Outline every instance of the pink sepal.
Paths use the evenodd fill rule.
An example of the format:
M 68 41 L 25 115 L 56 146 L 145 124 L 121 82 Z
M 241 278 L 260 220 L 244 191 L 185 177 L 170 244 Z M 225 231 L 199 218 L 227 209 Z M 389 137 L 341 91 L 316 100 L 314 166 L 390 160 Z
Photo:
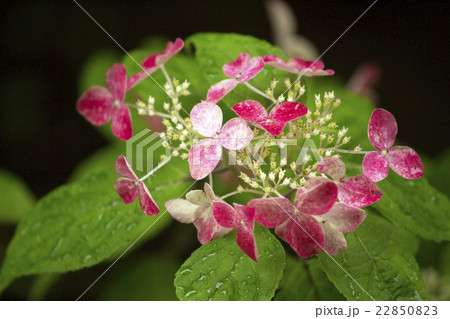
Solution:
M 342 180 L 338 185 L 338 197 L 339 201 L 353 206 L 360 207 L 364 207 L 370 205 L 374 203 L 382 198 L 382 192 L 374 182 L 370 178 L 365 175 L 361 174 L 353 177 L 349 177 Z

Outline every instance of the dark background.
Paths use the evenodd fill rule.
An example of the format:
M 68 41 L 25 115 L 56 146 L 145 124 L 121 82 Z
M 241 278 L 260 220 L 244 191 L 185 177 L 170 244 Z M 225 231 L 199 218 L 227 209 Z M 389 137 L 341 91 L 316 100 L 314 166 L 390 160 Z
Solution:
M 37 196 L 41 196 L 65 181 L 77 163 L 107 142 L 75 111 L 78 75 L 83 63 L 96 51 L 107 48 L 120 51 L 116 44 L 71 0 L 35 1 L 1 1 L 0 8 L 0 120 L 1 130 L 0 145 L 1 153 L 0 166 L 18 174 L 28 183 Z M 380 99 L 379 106 L 387 108 L 394 113 L 399 123 L 399 138 L 420 152 L 434 156 L 448 147 L 448 102 L 445 98 L 449 81 L 448 50 L 450 5 L 445 1 L 385 1 L 381 0 L 321 58 L 342 78 L 348 79 L 359 64 L 368 60 L 377 62 L 382 67 L 382 78 L 378 88 Z M 78 1 L 127 51 L 136 48 L 144 38 L 153 35 L 163 35 L 173 39 L 177 37 L 184 38 L 199 31 L 234 32 L 251 35 L 271 41 L 271 30 L 262 1 Z M 300 32 L 314 42 L 322 52 L 357 18 L 373 1 L 290 1 L 298 20 Z

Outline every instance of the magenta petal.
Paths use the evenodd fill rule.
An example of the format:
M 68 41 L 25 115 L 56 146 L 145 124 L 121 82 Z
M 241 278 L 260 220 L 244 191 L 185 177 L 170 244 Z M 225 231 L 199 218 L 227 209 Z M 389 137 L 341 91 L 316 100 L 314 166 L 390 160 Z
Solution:
M 230 77 L 234 78 L 240 74 L 243 70 L 246 63 L 247 64 L 248 63 L 250 59 L 250 55 L 248 53 L 244 52 L 240 54 L 236 60 L 228 63 L 223 66 L 223 70 L 224 74 Z
M 243 252 L 255 261 L 258 262 L 258 252 L 254 235 L 253 230 L 249 229 L 246 225 L 243 225 L 237 229 L 237 242 L 238 246 L 242 249 Z
M 255 208 L 255 218 L 257 222 L 266 227 L 272 228 L 280 225 L 284 223 L 293 214 L 295 209 L 291 202 L 287 198 L 283 198 L 275 197 L 277 198 L 272 198 L 254 199 L 248 202 L 248 206 Z
M 131 90 L 134 87 L 142 81 L 148 77 L 156 71 L 159 67 L 154 67 L 152 68 L 146 68 L 142 71 L 135 74 L 131 76 L 127 79 L 127 91 Z
M 219 162 L 221 158 L 222 152 L 222 147 L 220 143 L 219 139 L 206 139 L 198 142 L 190 149 L 189 154 L 189 163 L 190 171 L 192 178 L 197 180 L 202 179 L 212 172 Z
M 299 69 L 309 69 L 312 71 L 321 70 L 325 67 L 324 66 L 323 62 L 319 61 L 309 61 L 294 57 L 289 60 L 289 64 L 290 63 L 294 65 Z
M 289 220 L 286 226 L 286 238 L 291 247 L 302 257 L 308 258 L 318 253 L 323 250 L 324 240 L 324 236 L 320 225 L 314 217 L 300 213 L 294 217 L 294 219 Z
M 219 101 L 231 91 L 235 88 L 238 82 L 237 80 L 233 79 L 227 79 L 217 83 L 210 87 L 210 88 L 207 93 L 207 102 L 216 103 Z
M 389 164 L 390 168 L 400 176 L 407 179 L 417 179 L 423 176 L 424 167 L 422 162 L 419 156 L 412 148 L 405 146 L 395 146 L 389 150 L 388 156 Z
M 254 136 L 253 132 L 244 120 L 240 118 L 233 118 L 226 123 L 221 130 L 219 136 L 222 146 L 230 150 L 239 150 L 245 147 L 250 143 Z
M 380 153 L 375 151 L 371 151 L 366 154 L 363 159 L 362 168 L 364 175 L 368 176 L 372 181 L 377 182 L 382 180 L 387 177 L 389 170 L 389 163 L 386 157 L 385 157 Z
M 299 71 L 294 66 L 289 64 L 281 58 L 275 55 L 271 54 L 263 56 L 263 59 L 265 63 L 266 64 L 284 71 L 292 73 L 296 73 Z
M 366 212 L 360 208 L 355 207 L 342 203 L 336 203 L 330 210 L 330 211 L 320 217 L 320 219 L 324 220 L 326 224 L 331 224 L 337 230 L 341 232 L 350 232 L 354 230 L 363 222 L 366 217 Z
M 299 211 L 306 214 L 317 215 L 321 215 L 325 213 L 333 206 L 336 201 L 338 193 L 338 189 L 335 183 L 331 181 L 324 181 L 313 187 L 309 189 L 307 183 L 315 183 L 315 177 L 305 184 L 304 189 L 299 189 L 296 195 L 295 200 L 295 205 Z
M 286 226 L 290 219 L 290 218 L 287 220 L 282 224 L 276 227 L 275 228 L 275 234 L 281 239 L 287 242 L 286 235 Z
M 121 63 L 116 63 L 109 68 L 106 73 L 105 80 L 106 85 L 114 98 L 120 101 L 124 100 L 127 87 L 127 78 L 125 66 Z
M 217 133 L 218 133 L 222 125 L 223 116 L 220 107 L 213 103 L 209 102 L 203 102 L 195 105 L 191 111 L 190 117 L 194 130 L 200 134 L 207 137 L 213 137 Z
M 133 133 L 132 132 L 132 128 L 131 115 L 129 110 L 126 104 L 121 103 L 119 108 L 115 112 L 112 118 L 112 124 L 111 128 L 114 135 L 123 140 L 127 140 L 131 138 Z
M 169 41 L 164 51 L 156 56 L 155 61 L 156 65 L 160 66 L 161 65 L 165 63 L 171 58 L 175 55 L 183 48 L 184 44 L 183 40 L 179 38 L 178 38 L 173 42 Z
M 116 173 L 120 175 L 128 178 L 134 181 L 138 181 L 138 178 L 127 161 L 125 157 L 126 156 L 120 155 L 116 160 L 115 165 L 115 169 Z
M 77 102 L 77 109 L 80 114 L 84 117 L 91 123 L 98 126 L 106 124 L 111 118 L 113 113 L 113 107 L 114 99 L 110 92 L 106 89 L 99 86 L 95 86 L 90 88 L 81 96 Z
M 252 100 L 245 100 L 233 106 L 231 109 L 235 111 L 237 115 L 238 115 L 243 119 L 250 122 L 256 123 L 260 122 L 264 122 L 268 119 L 268 115 L 265 109 L 258 101 Z
M 307 107 L 300 103 L 296 102 L 285 102 L 275 106 L 271 111 L 268 117 L 276 122 L 283 122 L 285 123 L 298 118 L 304 116 L 308 111 Z
M 322 161 L 318 163 L 317 170 L 318 173 L 327 175 L 336 181 L 340 181 L 345 175 L 346 169 L 345 163 L 340 159 L 336 157 L 327 157 L 322 160 Z
M 218 224 L 224 227 L 229 228 L 238 228 L 241 224 L 240 222 L 241 218 L 237 211 L 233 207 L 228 204 L 224 202 L 213 202 L 213 213 L 216 220 Z
M 266 121 L 268 122 L 257 124 L 254 125 L 258 127 L 259 127 L 270 133 L 271 135 L 276 136 L 280 135 L 287 123 L 285 122 L 272 122 Z
M 326 223 L 321 225 L 322 230 L 324 237 L 324 246 L 323 244 L 324 249 L 328 254 L 333 255 L 343 252 L 347 249 L 347 243 L 343 233 L 334 228 L 332 225 Z
M 264 62 L 262 58 L 260 57 L 253 57 L 245 64 L 245 68 L 242 71 L 241 75 L 238 79 L 238 81 L 242 83 L 248 81 L 257 75 L 264 67 Z
M 354 177 L 348 177 L 341 181 L 338 185 L 338 197 L 339 201 L 353 206 L 360 207 L 364 207 L 372 204 L 382 198 L 382 192 L 375 183 L 370 178 L 365 175 L 361 174 Z
M 200 243 L 204 244 L 210 241 L 215 233 L 220 230 L 220 226 L 217 223 L 213 214 L 206 214 L 206 216 L 203 216 L 199 218 L 193 223 L 194 225 L 197 229 L 197 237 Z
M 383 109 L 379 108 L 374 110 L 369 121 L 368 128 L 368 136 L 371 143 L 377 150 L 381 151 L 389 149 L 393 144 L 395 140 L 397 133 L 397 123 L 394 116 L 389 112 Z
M 150 193 L 145 184 L 141 181 L 138 182 L 139 198 L 140 206 L 145 214 L 151 216 L 157 215 L 159 213 L 159 209 L 157 205 L 153 199 Z
M 114 188 L 119 195 L 122 199 L 125 204 L 127 204 L 131 203 L 137 199 L 138 195 L 138 190 L 135 182 L 129 179 L 125 178 L 120 178 L 114 183 Z
M 155 69 L 155 71 L 158 67 L 157 63 L 156 62 L 156 57 L 162 53 L 153 53 L 145 58 L 142 62 L 142 67 L 145 69 Z

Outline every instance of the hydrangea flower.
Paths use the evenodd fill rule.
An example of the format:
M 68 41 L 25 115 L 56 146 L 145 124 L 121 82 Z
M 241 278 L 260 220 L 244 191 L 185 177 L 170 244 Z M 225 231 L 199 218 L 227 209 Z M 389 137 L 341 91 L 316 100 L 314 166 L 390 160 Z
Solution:
M 382 180 L 388 176 L 389 167 L 400 176 L 407 179 L 417 179 L 423 176 L 423 164 L 418 154 L 411 148 L 407 146 L 393 146 L 397 133 L 397 123 L 393 115 L 384 109 L 379 108 L 374 110 L 369 121 L 368 130 L 368 136 L 371 143 L 379 152 L 373 151 L 367 153 L 364 158 L 362 166 L 363 173 L 375 182 Z
M 257 262 L 258 262 L 258 253 L 254 234 L 255 212 L 255 208 L 234 203 L 234 208 L 228 204 L 223 202 L 215 202 L 213 209 L 214 215 L 219 225 L 228 228 L 237 228 L 237 243 L 244 253 Z
M 313 216 L 318 222 L 322 230 L 324 238 L 324 243 L 323 248 L 328 254 L 335 255 L 346 250 L 347 246 L 346 240 L 343 234 L 354 230 L 363 222 L 366 217 L 366 212 L 362 209 L 341 203 L 335 203 L 331 209 L 326 213 L 322 215 L 317 215 Z
M 128 79 L 127 84 L 127 90 L 129 90 L 135 86 L 140 82 L 153 73 L 162 65 L 165 63 L 175 55 L 183 48 L 184 44 L 183 39 L 178 38 L 173 42 L 169 41 L 164 51 L 152 54 L 145 58 L 142 63 L 142 67 L 144 70 L 137 73 L 133 75 Z
M 255 123 L 255 126 L 262 128 L 274 136 L 279 135 L 289 121 L 296 119 L 305 115 L 308 111 L 307 107 L 300 103 L 296 102 L 285 102 L 277 105 L 271 110 L 268 116 L 266 109 L 258 102 L 254 100 L 246 100 L 233 106 L 232 109 L 243 119 L 250 122 Z
M 216 103 L 232 90 L 235 88 L 238 83 L 243 83 L 248 81 L 255 77 L 264 67 L 264 62 L 262 58 L 257 56 L 257 57 L 250 58 L 249 54 L 243 51 L 236 60 L 228 63 L 223 66 L 223 72 L 233 79 L 227 79 L 219 82 L 214 85 L 208 90 L 207 97 L 208 102 Z
M 298 190 L 295 198 L 294 205 L 286 198 L 272 198 L 252 199 L 247 205 L 255 208 L 255 217 L 256 221 L 266 227 L 272 228 L 275 227 L 275 231 L 278 236 L 289 243 L 292 248 L 302 257 L 308 258 L 322 251 L 325 239 L 321 226 L 314 216 L 317 215 L 322 215 L 328 212 L 336 202 L 338 191 L 336 184 L 332 182 L 318 178 L 312 178 L 306 182 L 304 186 Z
M 192 124 L 195 131 L 208 138 L 198 142 L 189 150 L 189 165 L 192 178 L 197 179 L 201 179 L 207 176 L 217 165 L 221 158 L 222 152 L 222 147 L 232 150 L 238 150 L 246 147 L 254 137 L 253 131 L 250 129 L 245 121 L 239 118 L 234 118 L 230 120 L 222 127 L 223 116 L 220 107 L 213 103 L 209 102 L 204 102 L 195 105 L 190 114 Z
M 335 71 L 328 69 L 324 71 L 324 64 L 320 61 L 306 61 L 299 58 L 290 58 L 288 62 L 281 58 L 272 54 L 263 56 L 264 63 L 271 66 L 282 70 L 291 73 L 299 74 L 304 75 L 309 77 L 314 76 L 326 76 L 333 75 Z
M 77 109 L 79 113 L 94 125 L 99 126 L 103 125 L 112 120 L 112 131 L 114 135 L 123 140 L 129 140 L 132 136 L 132 125 L 130 112 L 127 105 L 124 102 L 126 90 L 126 86 L 127 78 L 125 66 L 120 63 L 116 63 L 109 68 L 106 73 L 105 80 L 107 88 L 96 86 L 91 87 L 81 96 L 77 102 Z
M 157 215 L 159 213 L 159 209 L 157 205 L 153 199 L 149 191 L 143 181 L 140 181 L 123 155 L 120 155 L 117 159 L 115 165 L 116 173 L 124 177 L 125 178 L 120 178 L 114 183 L 114 188 L 120 196 L 125 204 L 131 203 L 135 201 L 138 196 L 139 198 L 139 202 L 142 209 L 145 214 L 151 216 Z
M 382 195 L 382 192 L 371 179 L 363 174 L 352 177 L 344 178 L 346 171 L 346 167 L 344 163 L 341 159 L 334 157 L 328 157 L 319 162 L 317 167 L 317 171 L 322 174 L 326 174 L 334 180 L 338 187 L 338 197 L 339 201 L 357 207 L 365 207 L 381 199 Z
M 219 203 L 212 189 L 209 184 L 205 183 L 204 186 L 204 191 L 200 190 L 195 190 L 191 191 L 186 194 L 186 199 L 173 199 L 165 202 L 165 206 L 167 210 L 173 218 L 182 223 L 193 223 L 197 230 L 197 236 L 200 243 L 204 244 L 208 242 L 213 238 L 222 236 L 232 229 L 223 228 L 218 224 L 214 216 L 213 207 Z

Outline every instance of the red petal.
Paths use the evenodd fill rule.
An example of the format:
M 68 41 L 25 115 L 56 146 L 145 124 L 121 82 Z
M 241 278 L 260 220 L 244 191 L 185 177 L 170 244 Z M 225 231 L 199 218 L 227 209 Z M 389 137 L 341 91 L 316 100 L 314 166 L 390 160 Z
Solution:
M 275 234 L 281 239 L 287 242 L 286 235 L 286 226 L 290 219 L 289 217 L 284 223 L 280 225 L 275 228 Z
M 254 199 L 249 201 L 247 205 L 255 208 L 255 218 L 257 222 L 266 227 L 272 228 L 278 226 L 282 224 L 293 214 L 295 209 L 291 202 L 288 199 L 276 197 L 277 198 L 272 198 Z
M 267 112 L 263 106 L 259 102 L 252 100 L 245 100 L 233 106 L 231 109 L 235 111 L 237 115 L 238 115 L 243 119 L 250 122 L 256 123 L 261 122 L 265 122 L 268 118 Z
M 222 146 L 230 150 L 239 150 L 246 147 L 250 143 L 254 136 L 253 132 L 244 120 L 240 118 L 233 118 L 226 123 L 221 130 L 219 136 Z
M 219 101 L 226 95 L 235 88 L 238 82 L 234 79 L 227 79 L 217 83 L 210 87 L 210 88 L 207 93 L 207 102 L 216 103 Z
M 106 73 L 105 80 L 106 85 L 114 98 L 122 102 L 124 100 L 127 87 L 127 78 L 125 66 L 121 63 L 116 63 L 109 68 Z
M 241 224 L 240 222 L 241 218 L 240 214 L 231 206 L 229 204 L 222 202 L 213 202 L 213 213 L 216 220 L 218 224 L 224 227 L 229 228 L 238 228 Z
M 169 41 L 167 45 L 165 50 L 159 54 L 158 55 L 155 60 L 157 66 L 158 65 L 159 66 L 165 63 L 171 58 L 175 55 L 183 48 L 184 44 L 183 40 L 179 38 L 178 38 L 173 42 Z
M 270 133 L 271 135 L 276 136 L 280 135 L 287 123 L 283 122 L 267 122 L 263 123 L 254 125 L 258 127 L 259 127 Z
M 364 175 L 368 176 L 372 181 L 376 182 L 380 181 L 387 177 L 389 170 L 389 163 L 386 157 L 385 157 L 380 153 L 375 151 L 371 151 L 366 154 L 363 159 L 362 168 Z
M 371 143 L 376 149 L 380 151 L 389 149 L 393 144 L 395 140 L 397 133 L 397 123 L 393 115 L 389 112 L 383 109 L 379 108 L 374 110 L 369 121 L 368 128 L 368 136 Z
M 136 185 L 135 182 L 129 179 L 125 178 L 120 178 L 114 183 L 114 188 L 119 195 L 122 199 L 125 204 L 128 204 L 134 202 L 138 196 L 138 190 Z
M 361 174 L 354 177 L 348 177 L 341 181 L 338 185 L 338 195 L 339 201 L 353 206 L 360 207 L 364 207 L 372 204 L 382 198 L 382 192 L 370 178 L 365 175 Z
M 221 158 L 222 154 L 222 147 L 219 139 L 206 139 L 198 142 L 190 149 L 189 154 L 189 161 L 190 173 L 192 177 L 197 180 L 202 179 L 212 172 L 219 162 Z
M 395 146 L 389 150 L 388 156 L 389 164 L 392 170 L 402 177 L 408 179 L 417 179 L 423 176 L 424 167 L 422 162 L 419 156 L 412 148 L 405 146 Z
M 337 230 L 341 232 L 350 232 L 354 230 L 363 222 L 366 217 L 366 212 L 360 208 L 355 207 L 342 203 L 336 203 L 330 211 L 320 217 L 320 219 L 325 221 L 325 224 L 331 224 Z
M 308 111 L 307 107 L 300 103 L 296 102 L 285 102 L 275 106 L 271 111 L 268 117 L 276 122 L 280 122 L 285 123 L 298 118 L 304 116 Z
M 106 124 L 111 118 L 113 113 L 113 105 L 114 99 L 110 92 L 106 89 L 102 87 L 98 86 L 94 86 L 89 89 L 81 96 L 77 102 L 77 109 L 80 114 L 84 117 L 91 123 L 98 126 Z
M 156 63 L 156 57 L 162 53 L 153 53 L 145 58 L 142 63 L 142 67 L 145 69 L 157 69 L 158 67 L 158 65 Z
M 307 182 L 303 188 L 299 189 L 296 195 L 295 200 L 295 205 L 299 211 L 306 214 L 317 215 L 321 215 L 327 212 L 333 206 L 336 201 L 338 193 L 337 187 L 335 183 L 331 181 L 324 181 L 319 183 L 310 189 L 308 184 L 316 184 L 317 179 L 313 178 Z
M 197 229 L 197 235 L 198 239 L 201 244 L 204 244 L 208 242 L 212 239 L 213 235 L 220 230 L 220 226 L 217 223 L 213 214 L 209 214 L 205 214 L 207 215 L 198 219 L 193 223 Z
M 242 249 L 243 252 L 255 261 L 258 262 L 258 252 L 254 235 L 253 230 L 248 228 L 246 225 L 243 225 L 237 229 L 237 242 L 238 246 Z
M 299 71 L 294 66 L 289 64 L 281 58 L 275 55 L 271 54 L 263 56 L 263 59 L 265 63 L 266 64 L 284 71 L 292 73 L 296 73 Z
M 191 111 L 190 116 L 193 127 L 195 131 L 204 136 L 209 137 L 214 137 L 214 135 L 220 131 L 222 125 L 223 115 L 220 107 L 213 103 L 209 102 L 203 102 L 195 105 Z
M 298 58 L 292 58 L 288 61 L 294 65 L 299 69 L 311 69 L 311 71 L 321 70 L 325 67 L 324 66 L 323 62 L 319 61 L 309 61 Z
M 245 64 L 240 77 L 239 77 L 238 81 L 242 83 L 248 81 L 257 75 L 264 67 L 264 62 L 262 58 L 260 57 L 254 57 L 251 59 Z
M 237 204 L 235 203 L 233 204 L 241 220 L 243 221 L 247 228 L 253 232 L 254 228 L 255 216 L 255 208 L 253 207 Z
M 318 253 L 323 250 L 324 240 L 324 236 L 321 227 L 314 217 L 301 213 L 296 215 L 293 219 L 289 220 L 286 226 L 286 238 L 291 247 L 302 257 L 308 258 Z
M 245 52 L 244 52 L 240 54 L 236 60 L 228 63 L 223 66 L 223 70 L 224 74 L 230 77 L 234 78 L 242 72 L 244 68 L 244 65 L 249 62 L 250 58 L 249 54 Z
M 127 161 L 125 157 L 126 156 L 120 155 L 116 160 L 115 165 L 115 169 L 116 173 L 120 175 L 128 178 L 134 181 L 138 181 L 138 178 Z
M 132 130 L 131 114 L 126 104 L 122 103 L 121 102 L 120 106 L 113 115 L 111 128 L 114 135 L 123 140 L 127 140 L 131 138 L 133 133 Z
M 140 206 L 145 214 L 151 216 L 157 215 L 159 213 L 159 209 L 157 205 L 153 199 L 149 191 L 145 185 L 142 181 L 138 181 L 139 198 Z
M 322 160 L 322 161 L 318 163 L 317 170 L 320 174 L 325 174 L 332 178 L 332 179 L 336 181 L 340 181 L 345 175 L 346 169 L 346 167 L 344 163 L 341 159 L 334 157 L 327 157 Z

